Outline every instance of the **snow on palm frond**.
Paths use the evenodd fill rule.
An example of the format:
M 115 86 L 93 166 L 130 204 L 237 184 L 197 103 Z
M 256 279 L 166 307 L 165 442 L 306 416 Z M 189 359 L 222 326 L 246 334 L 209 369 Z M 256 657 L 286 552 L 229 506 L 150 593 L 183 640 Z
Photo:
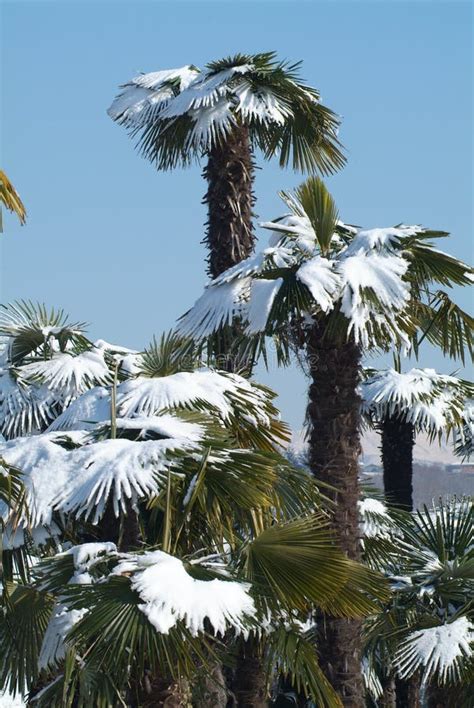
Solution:
M 30 525 L 33 529 L 38 526 L 52 527 L 52 499 L 65 485 L 69 477 L 68 453 L 63 447 L 55 442 L 57 434 L 43 434 L 37 436 L 17 438 L 11 441 L 0 443 L 0 455 L 8 464 L 22 472 L 22 478 L 26 491 L 26 498 L 28 513 L 28 517 L 25 521 L 25 525 Z
M 12 367 L 0 368 L 0 431 L 7 439 L 40 431 L 45 428 L 54 417 L 55 398 L 46 385 L 31 385 L 21 377 L 22 371 Z
M 267 397 L 263 390 L 255 386 L 239 375 L 222 373 L 206 369 L 201 369 L 193 372 L 183 372 L 159 378 L 146 378 L 142 377 L 124 382 L 118 388 L 117 401 L 118 411 L 121 417 L 152 416 L 167 410 L 180 408 L 189 409 L 215 409 L 225 420 L 233 413 L 234 400 L 238 399 L 255 409 L 262 408 L 261 415 L 268 420 L 264 410 Z
M 66 636 L 88 611 L 84 609 L 70 609 L 63 602 L 60 595 L 55 604 L 44 635 L 38 659 L 38 669 L 52 669 L 60 665 L 66 655 Z M 75 546 L 65 552 L 59 553 L 46 564 L 43 571 L 41 566 L 35 570 L 41 579 L 41 574 L 46 572 L 51 579 L 51 565 L 67 557 L 72 557 L 73 574 L 68 578 L 68 585 L 87 584 L 94 582 L 89 571 L 94 564 L 108 555 L 115 555 L 117 551 L 115 544 L 107 542 L 105 543 L 88 543 Z
M 407 678 L 420 671 L 423 685 L 436 679 L 440 684 L 460 681 L 463 670 L 471 664 L 473 656 L 474 626 L 467 616 L 461 616 L 451 622 L 432 627 L 419 630 L 410 634 L 396 652 L 394 659 L 399 675 L 403 678 Z
M 294 240 L 294 226 L 290 233 L 280 220 L 277 224 L 279 237 L 273 248 L 227 271 L 210 283 L 192 309 L 178 321 L 178 332 L 200 339 L 209 336 L 223 326 L 231 323 L 232 318 L 240 318 L 247 326 L 247 333 L 265 332 L 272 335 L 290 316 L 307 314 L 315 316 L 336 310 L 346 316 L 348 337 L 352 331 L 355 341 L 368 348 L 381 341 L 380 332 L 386 342 L 401 341 L 406 342 L 411 323 L 403 314 L 410 296 L 410 286 L 406 279 L 409 263 L 401 249 L 393 250 L 394 240 L 411 235 L 416 227 L 406 227 L 357 231 L 351 228 L 347 229 L 349 245 L 337 243 L 337 248 L 323 257 L 316 238 L 309 240 L 306 223 L 302 231 L 305 237 L 303 250 L 299 239 Z M 272 262 L 267 252 L 279 254 L 279 263 Z M 295 288 L 294 278 L 300 285 Z
M 75 355 L 64 353 L 55 354 L 51 359 L 31 363 L 22 367 L 22 377 L 26 380 L 42 383 L 53 393 L 55 399 L 65 407 L 75 398 L 94 386 L 107 384 L 111 379 L 111 375 L 101 350 L 91 349 Z
M 66 646 L 65 641 L 67 635 L 86 613 L 85 609 L 75 610 L 70 610 L 64 605 L 60 603 L 56 603 L 53 609 L 51 618 L 49 622 L 44 635 L 38 660 L 38 670 L 50 669 L 59 665 L 64 659 L 66 655 Z
M 137 555 L 130 555 L 115 568 L 114 574 L 131 574 L 131 587 L 138 592 L 143 602 L 139 607 L 158 632 L 165 634 L 179 622 L 183 622 L 193 636 L 206 630 L 208 621 L 216 634 L 224 635 L 229 628 L 239 633 L 248 631 L 248 620 L 254 618 L 256 611 L 254 602 L 249 593 L 250 586 L 246 583 L 216 578 L 209 580 L 196 579 L 186 569 L 181 560 L 161 551 L 155 551 Z
M 310 318 L 323 319 L 332 335 L 351 337 L 365 348 L 405 348 L 418 347 L 423 338 L 441 345 L 446 354 L 463 356 L 465 346 L 470 348 L 469 316 L 454 305 L 444 292 L 431 294 L 429 288 L 432 283 L 467 285 L 471 271 L 467 265 L 434 248 L 429 240 L 447 235 L 418 225 L 365 229 L 347 225 L 339 220 L 334 202 L 321 180 L 312 177 L 297 189 L 295 195 L 281 194 L 292 213 L 262 225 L 272 231 L 271 248 L 226 271 L 210 283 L 195 305 L 179 321 L 177 331 L 202 341 L 235 318 L 247 325 L 247 333 L 282 337 L 289 321 L 298 326 Z M 260 279 L 278 281 L 260 286 L 256 285 Z M 278 255 L 278 263 L 268 255 L 272 252 Z
M 464 459 L 470 460 L 474 453 L 474 404 L 469 401 L 464 410 L 462 416 L 461 424 L 455 434 L 455 440 L 454 453 Z
M 387 506 L 381 501 L 374 498 L 366 497 L 358 502 L 358 507 L 360 518 L 360 525 L 363 536 L 368 538 L 381 537 L 387 537 L 394 526 L 393 522 L 388 512 Z
M 82 337 L 85 327 L 85 323 L 71 323 L 63 309 L 47 309 L 44 305 L 23 301 L 0 305 L 0 335 L 8 338 L 8 347 L 10 360 L 15 363 L 37 350 L 43 349 L 64 351 L 69 342 L 75 338 Z
M 37 526 L 51 526 L 53 507 L 65 511 L 75 510 L 76 515 L 89 517 L 94 513 L 94 522 L 102 516 L 108 499 L 111 494 L 115 512 L 126 507 L 127 499 L 134 503 L 145 496 L 158 493 L 167 478 L 167 470 L 172 467 L 176 453 L 193 449 L 201 436 L 201 429 L 198 425 L 177 420 L 167 416 L 163 420 L 138 423 L 124 422 L 124 427 L 138 426 L 141 430 L 153 428 L 163 439 L 139 442 L 125 439 L 107 440 L 68 450 L 61 446 L 58 433 L 50 433 L 0 444 L 0 453 L 5 461 L 23 471 L 30 522 L 33 528 Z M 87 442 L 83 433 L 67 434 L 76 445 Z
M 362 408 L 364 414 L 378 421 L 395 416 L 413 424 L 417 429 L 433 435 L 461 426 L 466 399 L 473 395 L 473 387 L 470 383 L 451 376 L 438 374 L 435 370 L 414 368 L 404 374 L 392 369 L 370 372 L 368 376 L 361 384 Z
M 110 390 L 103 387 L 97 386 L 92 388 L 80 396 L 69 405 L 58 417 L 54 419 L 47 431 L 48 432 L 63 430 L 86 430 L 94 428 L 96 424 L 110 420 L 111 411 Z
M 112 119 L 128 128 L 133 135 L 139 134 L 143 153 L 163 170 L 199 158 L 228 136 L 236 124 L 245 124 L 249 129 L 249 136 L 253 145 L 261 149 L 267 159 L 278 151 L 282 167 L 291 161 L 294 168 L 331 172 L 343 165 L 344 160 L 337 137 L 339 118 L 319 102 L 319 92 L 299 81 L 298 66 L 276 61 L 274 53 L 263 53 L 252 55 L 239 55 L 208 64 L 203 72 L 192 66 L 140 75 L 126 83 L 108 111 Z
M 245 319 L 247 313 L 251 287 L 251 280 L 248 276 L 241 279 L 237 278 L 220 284 L 211 283 L 204 291 L 193 307 L 178 321 L 177 330 L 179 334 L 198 340 L 202 339 L 227 325 L 231 325 L 234 319 L 241 317 Z

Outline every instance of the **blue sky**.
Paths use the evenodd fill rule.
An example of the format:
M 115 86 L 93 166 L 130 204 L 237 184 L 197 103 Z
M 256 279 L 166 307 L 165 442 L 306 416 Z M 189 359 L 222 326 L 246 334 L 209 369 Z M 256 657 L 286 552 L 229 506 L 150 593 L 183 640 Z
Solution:
M 324 102 L 344 117 L 340 136 L 348 151 L 347 169 L 328 180 L 343 219 L 369 227 L 404 223 L 421 223 L 453 233 L 443 247 L 469 262 L 472 258 L 472 4 L 468 2 L 309 2 L 250 1 L 190 2 L 100 1 L 27 2 L 2 0 L 2 165 L 18 188 L 28 208 L 28 224 L 21 229 L 8 214 L 0 244 L 0 301 L 27 298 L 65 307 L 73 319 L 89 321 L 91 335 L 139 348 L 172 323 L 198 296 L 205 281 L 202 239 L 205 213 L 200 201 L 205 190 L 199 167 L 160 174 L 136 153 L 125 131 L 107 118 L 106 111 L 120 84 L 139 72 L 205 62 L 236 52 L 276 50 L 283 59 L 303 60 L 302 76 L 321 91 Z M 302 177 L 258 158 L 256 211 L 263 221 L 282 213 L 277 190 L 295 187 Z M 296 369 L 276 371 L 274 365 L 269 373 L 261 371 L 259 377 L 279 392 L 283 416 L 297 428 L 304 416 L 306 381 Z M 449 372 L 456 367 L 428 348 L 422 355 L 421 364 Z M 464 308 L 471 306 L 468 292 L 457 295 Z

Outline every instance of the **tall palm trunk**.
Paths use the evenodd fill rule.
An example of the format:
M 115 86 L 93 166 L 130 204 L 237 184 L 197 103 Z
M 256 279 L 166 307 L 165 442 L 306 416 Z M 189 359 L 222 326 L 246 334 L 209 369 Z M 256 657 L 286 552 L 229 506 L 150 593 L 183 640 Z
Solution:
M 381 424 L 383 473 L 384 483 L 384 490 L 388 501 L 395 506 L 409 511 L 413 510 L 413 462 L 414 428 L 412 423 L 405 421 L 396 416 L 386 418 Z
M 307 335 L 307 352 L 311 379 L 307 417 L 310 425 L 309 462 L 311 470 L 317 479 L 334 487 L 336 491 L 329 493 L 336 503 L 332 524 L 341 547 L 350 559 L 360 560 L 358 505 L 359 494 L 358 461 L 360 450 L 360 401 L 357 391 L 360 374 L 361 353 L 359 347 L 350 341 L 342 344 L 331 341 L 329 337 L 322 337 L 324 328 L 315 323 Z M 343 619 L 326 616 L 320 621 L 319 646 L 322 667 L 327 677 L 341 697 L 343 705 L 352 708 L 359 708 L 365 704 L 365 694 L 361 669 L 362 642 L 361 637 L 361 621 L 357 619 Z
M 253 190 L 254 165 L 247 127 L 239 125 L 235 127 L 226 139 L 211 149 L 203 175 L 207 181 L 208 187 L 204 200 L 208 208 L 207 232 L 204 242 L 209 249 L 208 262 L 208 274 L 214 278 L 251 255 L 254 249 L 255 241 L 252 219 L 255 200 Z M 265 685 L 265 676 L 255 645 L 239 638 L 239 650 L 233 686 L 236 695 L 245 697 L 245 702 L 239 702 L 239 706 L 261 706 L 261 687 Z M 229 351 L 234 341 L 241 333 L 238 323 L 218 335 L 214 344 L 214 354 L 218 368 L 230 371 L 251 372 L 251 364 L 239 360 Z M 215 680 L 211 678 L 206 683 L 205 692 L 214 695 L 214 706 L 221 708 L 226 705 L 226 697 L 222 692 L 215 694 Z M 215 672 L 219 673 L 219 667 L 214 667 Z M 203 705 L 200 700 L 197 705 Z
M 403 420 L 397 416 L 389 416 L 384 419 L 380 425 L 381 433 L 381 445 L 383 468 L 384 491 L 387 500 L 390 504 L 406 511 L 413 511 L 413 449 L 415 436 L 413 424 Z M 419 682 L 417 678 L 408 680 L 396 679 L 396 708 L 404 708 L 419 705 Z
M 208 189 L 203 201 L 208 207 L 207 234 L 204 241 L 209 250 L 208 261 L 208 270 L 211 277 L 215 278 L 227 269 L 245 259 L 252 253 L 255 243 L 252 221 L 254 200 L 253 186 L 254 165 L 247 127 L 239 125 L 235 127 L 225 140 L 215 146 L 210 150 L 207 164 L 202 174 L 208 182 Z

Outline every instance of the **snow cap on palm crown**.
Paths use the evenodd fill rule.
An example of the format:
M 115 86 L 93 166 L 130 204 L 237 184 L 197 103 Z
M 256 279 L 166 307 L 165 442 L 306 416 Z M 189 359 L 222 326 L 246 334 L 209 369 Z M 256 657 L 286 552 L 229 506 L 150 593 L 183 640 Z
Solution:
M 228 136 L 238 124 L 249 127 L 251 142 L 261 149 L 267 158 L 278 152 L 282 166 L 288 164 L 292 152 L 291 165 L 297 169 L 329 173 L 343 166 L 344 160 L 337 137 L 339 118 L 330 110 L 320 103 L 318 91 L 301 83 L 298 74 L 299 65 L 276 61 L 272 52 L 252 55 L 238 55 L 208 64 L 203 72 L 192 64 L 180 68 L 142 74 L 127 82 L 108 110 L 110 117 L 115 121 L 126 126 L 134 134 L 139 133 L 143 153 L 164 170 L 199 157 Z
M 410 296 L 410 285 L 404 278 L 409 266 L 401 250 L 395 250 L 393 246 L 398 239 L 415 234 L 421 227 L 403 227 L 357 231 L 349 227 L 350 242 L 341 246 L 328 257 L 322 256 L 312 228 L 291 218 L 285 224 L 280 220 L 268 248 L 225 272 L 209 284 L 192 309 L 181 318 L 178 328 L 181 333 L 199 339 L 205 338 L 223 326 L 230 324 L 234 318 L 241 318 L 246 324 L 247 334 L 273 333 L 280 323 L 272 318 L 280 294 L 282 302 L 286 295 L 285 280 L 295 278 L 297 287 L 304 290 L 308 307 L 306 311 L 286 313 L 286 320 L 294 315 L 302 317 L 320 313 L 327 314 L 338 308 L 346 318 L 348 335 L 352 332 L 355 340 L 367 348 L 378 344 L 376 333 L 378 328 L 383 328 L 388 336 L 407 341 L 403 326 L 397 316 L 401 316 Z M 335 232 L 334 241 L 339 247 L 339 237 Z
M 337 208 L 321 180 L 310 178 L 292 194 L 280 193 L 291 213 L 261 225 L 273 232 L 268 248 L 229 269 L 212 281 L 190 311 L 179 320 L 178 330 L 181 334 L 202 340 L 238 318 L 246 325 L 246 335 L 265 334 L 270 336 L 282 333 L 290 321 L 309 322 L 315 317 L 330 317 L 337 330 L 365 348 L 391 348 L 395 345 L 409 348 L 416 331 L 415 311 L 411 304 L 420 297 L 419 291 L 431 282 L 468 284 L 471 270 L 463 263 L 433 248 L 427 239 L 446 236 L 446 232 L 435 232 L 420 226 L 399 226 L 366 230 L 347 225 L 338 219 Z M 442 271 L 449 266 L 449 276 Z
M 368 371 L 368 376 L 360 386 L 363 414 L 377 421 L 394 416 L 414 425 L 417 430 L 426 432 L 432 436 L 444 432 L 448 433 L 454 428 L 459 429 L 462 425 L 467 400 L 474 395 L 472 383 L 451 376 L 439 374 L 434 369 L 424 369 L 414 368 L 404 374 L 392 369 L 377 371 Z

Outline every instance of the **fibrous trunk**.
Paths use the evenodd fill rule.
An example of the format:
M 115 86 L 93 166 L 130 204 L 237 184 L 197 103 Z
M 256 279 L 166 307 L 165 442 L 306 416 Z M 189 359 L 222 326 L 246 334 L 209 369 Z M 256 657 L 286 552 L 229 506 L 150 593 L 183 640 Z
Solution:
M 412 423 L 403 420 L 395 416 L 385 418 L 381 424 L 382 442 L 382 454 L 385 497 L 390 504 L 409 511 L 413 510 L 413 462 L 414 428 Z
M 307 416 L 310 427 L 309 450 L 309 466 L 317 479 L 334 487 L 336 492 L 324 491 L 336 501 L 333 517 L 333 528 L 340 546 L 350 559 L 360 560 L 358 505 L 359 494 L 358 461 L 360 450 L 360 401 L 357 391 L 360 374 L 360 349 L 351 341 L 341 343 L 322 336 L 324 327 L 316 322 L 307 334 L 307 353 L 311 380 Z M 359 708 L 364 705 L 365 695 L 361 670 L 361 621 L 356 619 L 343 619 L 324 616 L 320 622 L 319 647 L 320 660 L 327 677 L 339 694 L 344 706 Z
M 233 692 L 235 696 L 238 708 L 262 708 L 268 705 L 266 682 L 266 676 L 261 652 L 262 648 L 257 640 L 251 637 L 247 640 L 241 640 L 239 648 L 239 652 L 233 685 Z
M 208 183 L 208 188 L 204 201 L 208 207 L 207 234 L 204 241 L 209 250 L 208 261 L 208 271 L 211 277 L 215 278 L 227 269 L 245 259 L 252 253 L 255 243 L 252 221 L 252 211 L 254 203 L 253 188 L 253 176 L 254 168 L 248 132 L 246 126 L 236 126 L 226 138 L 212 147 L 209 153 L 208 162 L 203 174 Z
M 250 256 L 256 246 L 252 222 L 254 199 L 253 188 L 254 166 L 248 130 L 245 126 L 237 125 L 225 139 L 213 146 L 209 153 L 208 161 L 203 174 L 209 185 L 204 200 L 208 209 L 207 232 L 204 242 L 208 248 L 208 273 L 213 278 Z M 241 646 L 238 656 L 234 682 L 240 706 L 254 706 L 267 705 L 260 696 L 265 689 L 265 676 L 257 648 L 252 642 L 239 641 Z M 212 353 L 217 367 L 229 371 L 236 371 L 250 375 L 252 363 L 248 361 L 242 361 L 232 349 L 235 342 L 241 335 L 240 323 L 236 323 L 215 336 Z M 222 692 L 213 697 L 215 706 L 225 706 L 226 698 Z

